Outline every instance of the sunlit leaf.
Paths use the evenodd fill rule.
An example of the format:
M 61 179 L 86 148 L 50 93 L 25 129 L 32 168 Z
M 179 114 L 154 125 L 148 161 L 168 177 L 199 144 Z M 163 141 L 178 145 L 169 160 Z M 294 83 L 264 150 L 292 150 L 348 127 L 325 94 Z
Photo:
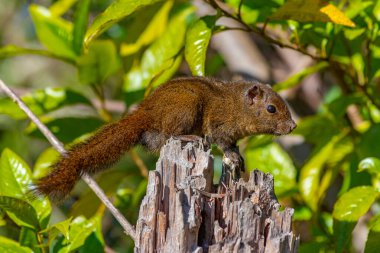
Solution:
M 122 43 L 120 51 L 121 55 L 126 56 L 137 52 L 140 48 L 149 44 L 152 42 L 162 34 L 167 26 L 167 24 L 169 13 L 173 5 L 173 1 L 166 1 L 159 11 L 156 13 L 147 26 L 143 31 L 135 43 L 130 44 Z
M 56 16 L 60 16 L 67 12 L 78 0 L 59 0 L 55 2 L 49 7 L 49 11 L 53 14 L 52 15 Z
M 93 40 L 97 37 L 102 33 L 113 25 L 137 10 L 151 4 L 161 1 L 162 0 L 142 0 L 138 1 L 132 0 L 115 0 L 104 12 L 97 16 L 91 25 L 88 29 L 85 38 L 85 45 L 88 46 L 92 40 Z
M 42 6 L 32 4 L 29 8 L 36 30 L 37 35 L 42 44 L 48 49 L 58 55 L 64 56 L 72 59 L 76 59 L 76 54 L 73 48 L 72 43 L 73 39 L 72 32 L 73 28 L 73 24 L 59 17 L 52 15 L 49 10 Z
M 275 178 L 275 182 L 274 180 L 276 194 L 280 196 L 286 192 L 292 190 L 296 187 L 295 178 L 296 180 L 296 170 L 292 161 L 288 154 L 282 149 L 280 145 L 272 141 L 270 144 L 259 147 L 252 149 L 248 149 L 246 152 L 246 157 L 245 161 L 247 169 L 251 170 L 257 168 L 264 172 L 270 172 Z
M 59 155 L 58 150 L 57 152 L 54 148 L 50 147 L 51 148 L 48 148 L 40 154 L 36 161 L 34 165 L 33 172 L 33 177 L 36 178 L 40 178 L 46 175 L 49 171 L 49 169 L 54 162 L 58 159 Z
M 183 47 L 185 34 L 189 20 L 190 15 L 193 14 L 194 9 L 190 5 L 186 8 L 184 8 L 171 19 L 166 30 L 144 53 L 141 60 L 141 64 L 134 67 L 132 69 L 125 77 L 124 90 L 128 92 L 131 91 L 141 90 L 151 83 L 153 79 L 163 74 L 166 70 L 171 69 L 175 66 L 176 60 L 180 51 Z
M 14 241 L 2 236 L 0 236 L 0 252 L 13 253 L 33 253 L 33 252 L 30 248 L 21 246 L 18 242 Z
M 1 177 L 0 184 L 0 195 L 5 196 L 10 196 L 19 198 L 23 198 L 28 191 L 29 184 L 33 183 L 32 182 L 30 169 L 27 164 L 17 155 L 10 150 L 6 149 L 1 153 L 0 164 L 0 173 Z
M 320 71 L 328 67 L 330 65 L 326 62 L 320 62 L 312 66 L 308 67 L 294 75 L 293 75 L 286 80 L 282 82 L 278 83 L 273 86 L 273 90 L 277 91 L 277 92 L 290 88 L 294 87 L 300 84 L 301 81 L 310 75 Z
M 0 173 L 1 177 L 0 184 L 0 196 L 5 196 L 17 198 L 24 200 L 33 207 L 37 214 L 38 219 L 42 228 L 46 226 L 50 216 L 51 208 L 50 203 L 47 199 L 43 198 L 39 198 L 31 199 L 29 197 L 30 186 L 32 185 L 32 181 L 31 172 L 27 164 L 18 156 L 9 149 L 5 149 L 1 154 L 0 163 Z
M 79 0 L 75 10 L 74 17 L 73 39 L 73 48 L 76 53 L 79 54 L 81 53 L 87 26 L 88 22 L 89 14 L 89 9 L 91 2 L 90 0 Z
M 27 94 L 21 97 L 22 101 L 31 109 L 33 113 L 39 116 L 47 113 L 66 105 L 80 104 L 84 104 L 91 105 L 91 102 L 87 98 L 80 94 L 76 92 L 70 90 L 66 90 L 61 88 L 47 88 L 43 90 L 36 90 L 29 94 Z M 20 107 L 8 98 L 0 98 L 0 114 L 5 114 L 15 119 L 26 119 L 27 117 L 25 113 L 19 108 Z
M 88 220 L 82 216 L 79 216 L 72 221 L 70 225 L 68 238 L 70 239 L 66 241 L 66 245 L 60 249 L 59 253 L 68 253 L 73 251 L 83 246 L 90 235 L 95 232 L 101 228 L 100 222 L 101 220 L 99 216 L 95 216 L 93 219 Z M 100 241 L 101 250 L 104 246 L 103 239 L 98 237 Z
M 49 232 L 49 241 L 51 242 L 60 234 L 62 234 L 68 242 L 70 240 L 69 231 L 70 226 L 72 219 L 72 217 L 70 217 L 70 218 L 58 223 L 52 225 L 48 228 L 41 232 Z
M 318 198 L 319 194 L 319 187 L 321 174 L 323 167 L 328 159 L 335 146 L 346 134 L 345 131 L 339 135 L 335 136 L 326 144 L 319 149 L 302 168 L 300 174 L 299 184 L 301 194 L 304 200 L 310 208 L 314 211 L 316 211 L 320 199 Z
M 371 206 L 378 196 L 379 192 L 375 188 L 368 186 L 361 186 L 353 188 L 342 195 L 334 205 L 333 215 L 335 219 L 342 221 L 356 221 L 368 211 Z
M 208 46 L 217 17 L 215 16 L 207 16 L 200 19 L 190 26 L 186 34 L 185 49 L 185 57 L 188 64 L 193 75 L 198 76 L 205 76 L 205 68 L 206 54 Z
M 362 171 L 366 170 L 373 174 L 378 175 L 380 174 L 380 160 L 377 158 L 373 157 L 369 157 L 361 161 L 358 166 L 358 171 Z
M 349 40 L 353 40 L 360 36 L 364 33 L 365 33 L 366 29 L 364 28 L 359 28 L 357 29 L 345 29 L 344 32 L 345 37 Z
M 271 19 L 276 20 L 286 20 L 290 19 L 301 22 L 330 22 L 351 27 L 353 27 L 356 25 L 337 8 L 331 4 L 323 0 L 308 0 L 304 1 L 292 0 L 288 0 L 271 17 Z

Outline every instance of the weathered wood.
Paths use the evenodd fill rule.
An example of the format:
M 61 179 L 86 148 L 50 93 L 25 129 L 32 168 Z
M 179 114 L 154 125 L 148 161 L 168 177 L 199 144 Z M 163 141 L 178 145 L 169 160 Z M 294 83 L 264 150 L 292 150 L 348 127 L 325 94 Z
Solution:
M 230 180 L 230 176 L 227 172 L 219 186 L 212 186 L 213 170 L 213 158 L 210 152 L 209 145 L 200 138 L 196 138 L 192 141 L 172 138 L 162 149 L 155 171 L 150 171 L 147 192 L 142 202 L 136 229 L 135 252 L 177 252 L 286 252 L 296 252 L 300 238 L 293 234 L 291 227 L 293 209 L 287 208 L 283 211 L 279 212 L 279 205 L 273 191 L 273 177 L 257 170 L 252 171 L 248 183 L 241 179 L 237 182 Z

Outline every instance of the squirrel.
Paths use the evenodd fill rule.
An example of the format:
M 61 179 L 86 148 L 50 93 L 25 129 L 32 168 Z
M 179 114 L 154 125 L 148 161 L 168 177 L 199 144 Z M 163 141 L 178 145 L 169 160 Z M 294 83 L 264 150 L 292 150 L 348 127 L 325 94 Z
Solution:
M 41 178 L 36 184 L 35 192 L 49 197 L 53 199 L 61 200 L 69 194 L 83 173 L 94 173 L 111 166 L 128 150 L 139 143 L 150 151 L 158 151 L 171 136 L 195 135 L 207 137 L 210 142 L 215 144 L 223 151 L 226 158 L 244 171 L 244 162 L 236 145 L 237 140 L 246 136 L 261 134 L 281 135 L 290 133 L 296 126 L 284 100 L 268 85 L 250 81 L 224 81 L 203 77 L 186 77 L 171 80 L 160 86 L 138 106 L 134 112 L 114 123 L 110 123 L 102 128 L 87 140 L 74 146 L 52 166 L 53 170 L 47 175 Z

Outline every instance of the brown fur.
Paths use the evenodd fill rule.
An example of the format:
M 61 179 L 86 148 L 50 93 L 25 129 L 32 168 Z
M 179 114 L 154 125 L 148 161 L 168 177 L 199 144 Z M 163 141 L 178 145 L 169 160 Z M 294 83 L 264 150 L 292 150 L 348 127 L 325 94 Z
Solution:
M 239 155 L 236 146 L 236 141 L 245 136 L 256 134 L 286 134 L 294 130 L 295 124 L 284 101 L 269 86 L 253 82 L 240 81 L 236 82 L 224 82 L 208 78 L 191 77 L 174 79 L 156 89 L 150 97 L 143 101 L 137 111 L 115 123 L 107 125 L 86 142 L 76 145 L 63 157 L 55 164 L 52 172 L 37 183 L 37 192 L 41 193 L 55 199 L 61 199 L 71 191 L 77 181 L 84 172 L 93 173 L 108 167 L 118 160 L 128 149 L 139 143 L 150 150 L 158 151 L 170 136 L 188 135 L 193 134 L 206 136 L 225 152 L 233 152 Z M 267 111 L 268 104 L 276 107 L 277 111 L 273 114 Z

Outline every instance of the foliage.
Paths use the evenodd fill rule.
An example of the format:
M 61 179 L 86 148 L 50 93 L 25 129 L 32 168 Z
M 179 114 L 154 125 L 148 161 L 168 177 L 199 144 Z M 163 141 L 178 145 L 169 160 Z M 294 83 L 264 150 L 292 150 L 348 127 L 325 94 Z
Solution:
M 213 0 L 205 1 L 216 10 L 216 14 L 198 17 L 191 1 L 127 0 L 57 0 L 46 6 L 36 4 L 14 3 L 15 13 L 32 22 L 35 33 L 29 35 L 31 43 L 2 43 L 0 50 L 0 64 L 27 54 L 41 56 L 59 66 L 70 66 L 65 77 L 50 86 L 26 86 L 28 90 L 21 98 L 61 141 L 69 144 L 78 141 L 104 123 L 116 118 L 123 110 L 111 111 L 105 101 L 112 98 L 127 108 L 140 101 L 156 87 L 179 73 L 181 64 L 186 62 L 192 75 L 210 75 L 209 69 L 218 69 L 209 58 L 208 46 L 213 35 L 220 32 L 237 29 L 258 35 L 272 45 L 293 49 L 313 59 L 312 65 L 284 81 L 273 86 L 278 91 L 294 88 L 305 78 L 314 73 L 329 73 L 335 77 L 336 82 L 315 114 L 301 119 L 293 135 L 302 136 L 312 150 L 304 163 L 296 163 L 281 146 L 270 138 L 260 136 L 247 139 L 244 151 L 248 169 L 256 167 L 274 175 L 276 192 L 281 201 L 295 208 L 295 219 L 308 230 L 309 238 L 302 237 L 300 252 L 348 251 L 350 247 L 350 235 L 359 218 L 369 212 L 372 217 L 368 225 L 369 231 L 365 252 L 371 252 L 378 247 L 380 216 L 376 208 L 380 183 L 380 52 L 380 1 L 266 0 L 249 1 L 227 0 L 223 3 Z M 47 144 L 43 137 L 20 109 L 7 98 L 1 97 L 0 102 L 0 113 L 8 117 L 0 117 L 2 154 L 0 160 L 0 251 L 17 252 L 102 252 L 106 243 L 115 243 L 115 248 L 131 250 L 133 246 L 124 236 L 121 230 L 104 212 L 104 208 L 93 194 L 80 185 L 74 191 L 75 198 L 68 199 L 59 211 L 52 210 L 49 200 L 42 198 L 30 198 L 29 187 L 34 180 L 46 174 L 57 155 Z M 132 223 L 136 219 L 139 203 L 145 192 L 146 178 L 141 171 L 154 168 L 155 156 L 136 149 L 112 169 L 98 176 L 98 181 L 105 192 L 114 199 L 117 206 Z M 224 16 L 241 24 L 239 28 L 220 25 L 219 21 Z M 355 107 L 360 123 L 352 122 L 348 108 Z M 34 165 L 32 170 L 20 156 Z M 0 30 L 0 41 L 5 36 Z M 280 38 L 274 32 L 282 31 Z M 327 194 L 333 188 L 337 193 Z M 23 13 L 28 6 L 28 14 Z M 67 80 L 74 82 L 68 86 Z

